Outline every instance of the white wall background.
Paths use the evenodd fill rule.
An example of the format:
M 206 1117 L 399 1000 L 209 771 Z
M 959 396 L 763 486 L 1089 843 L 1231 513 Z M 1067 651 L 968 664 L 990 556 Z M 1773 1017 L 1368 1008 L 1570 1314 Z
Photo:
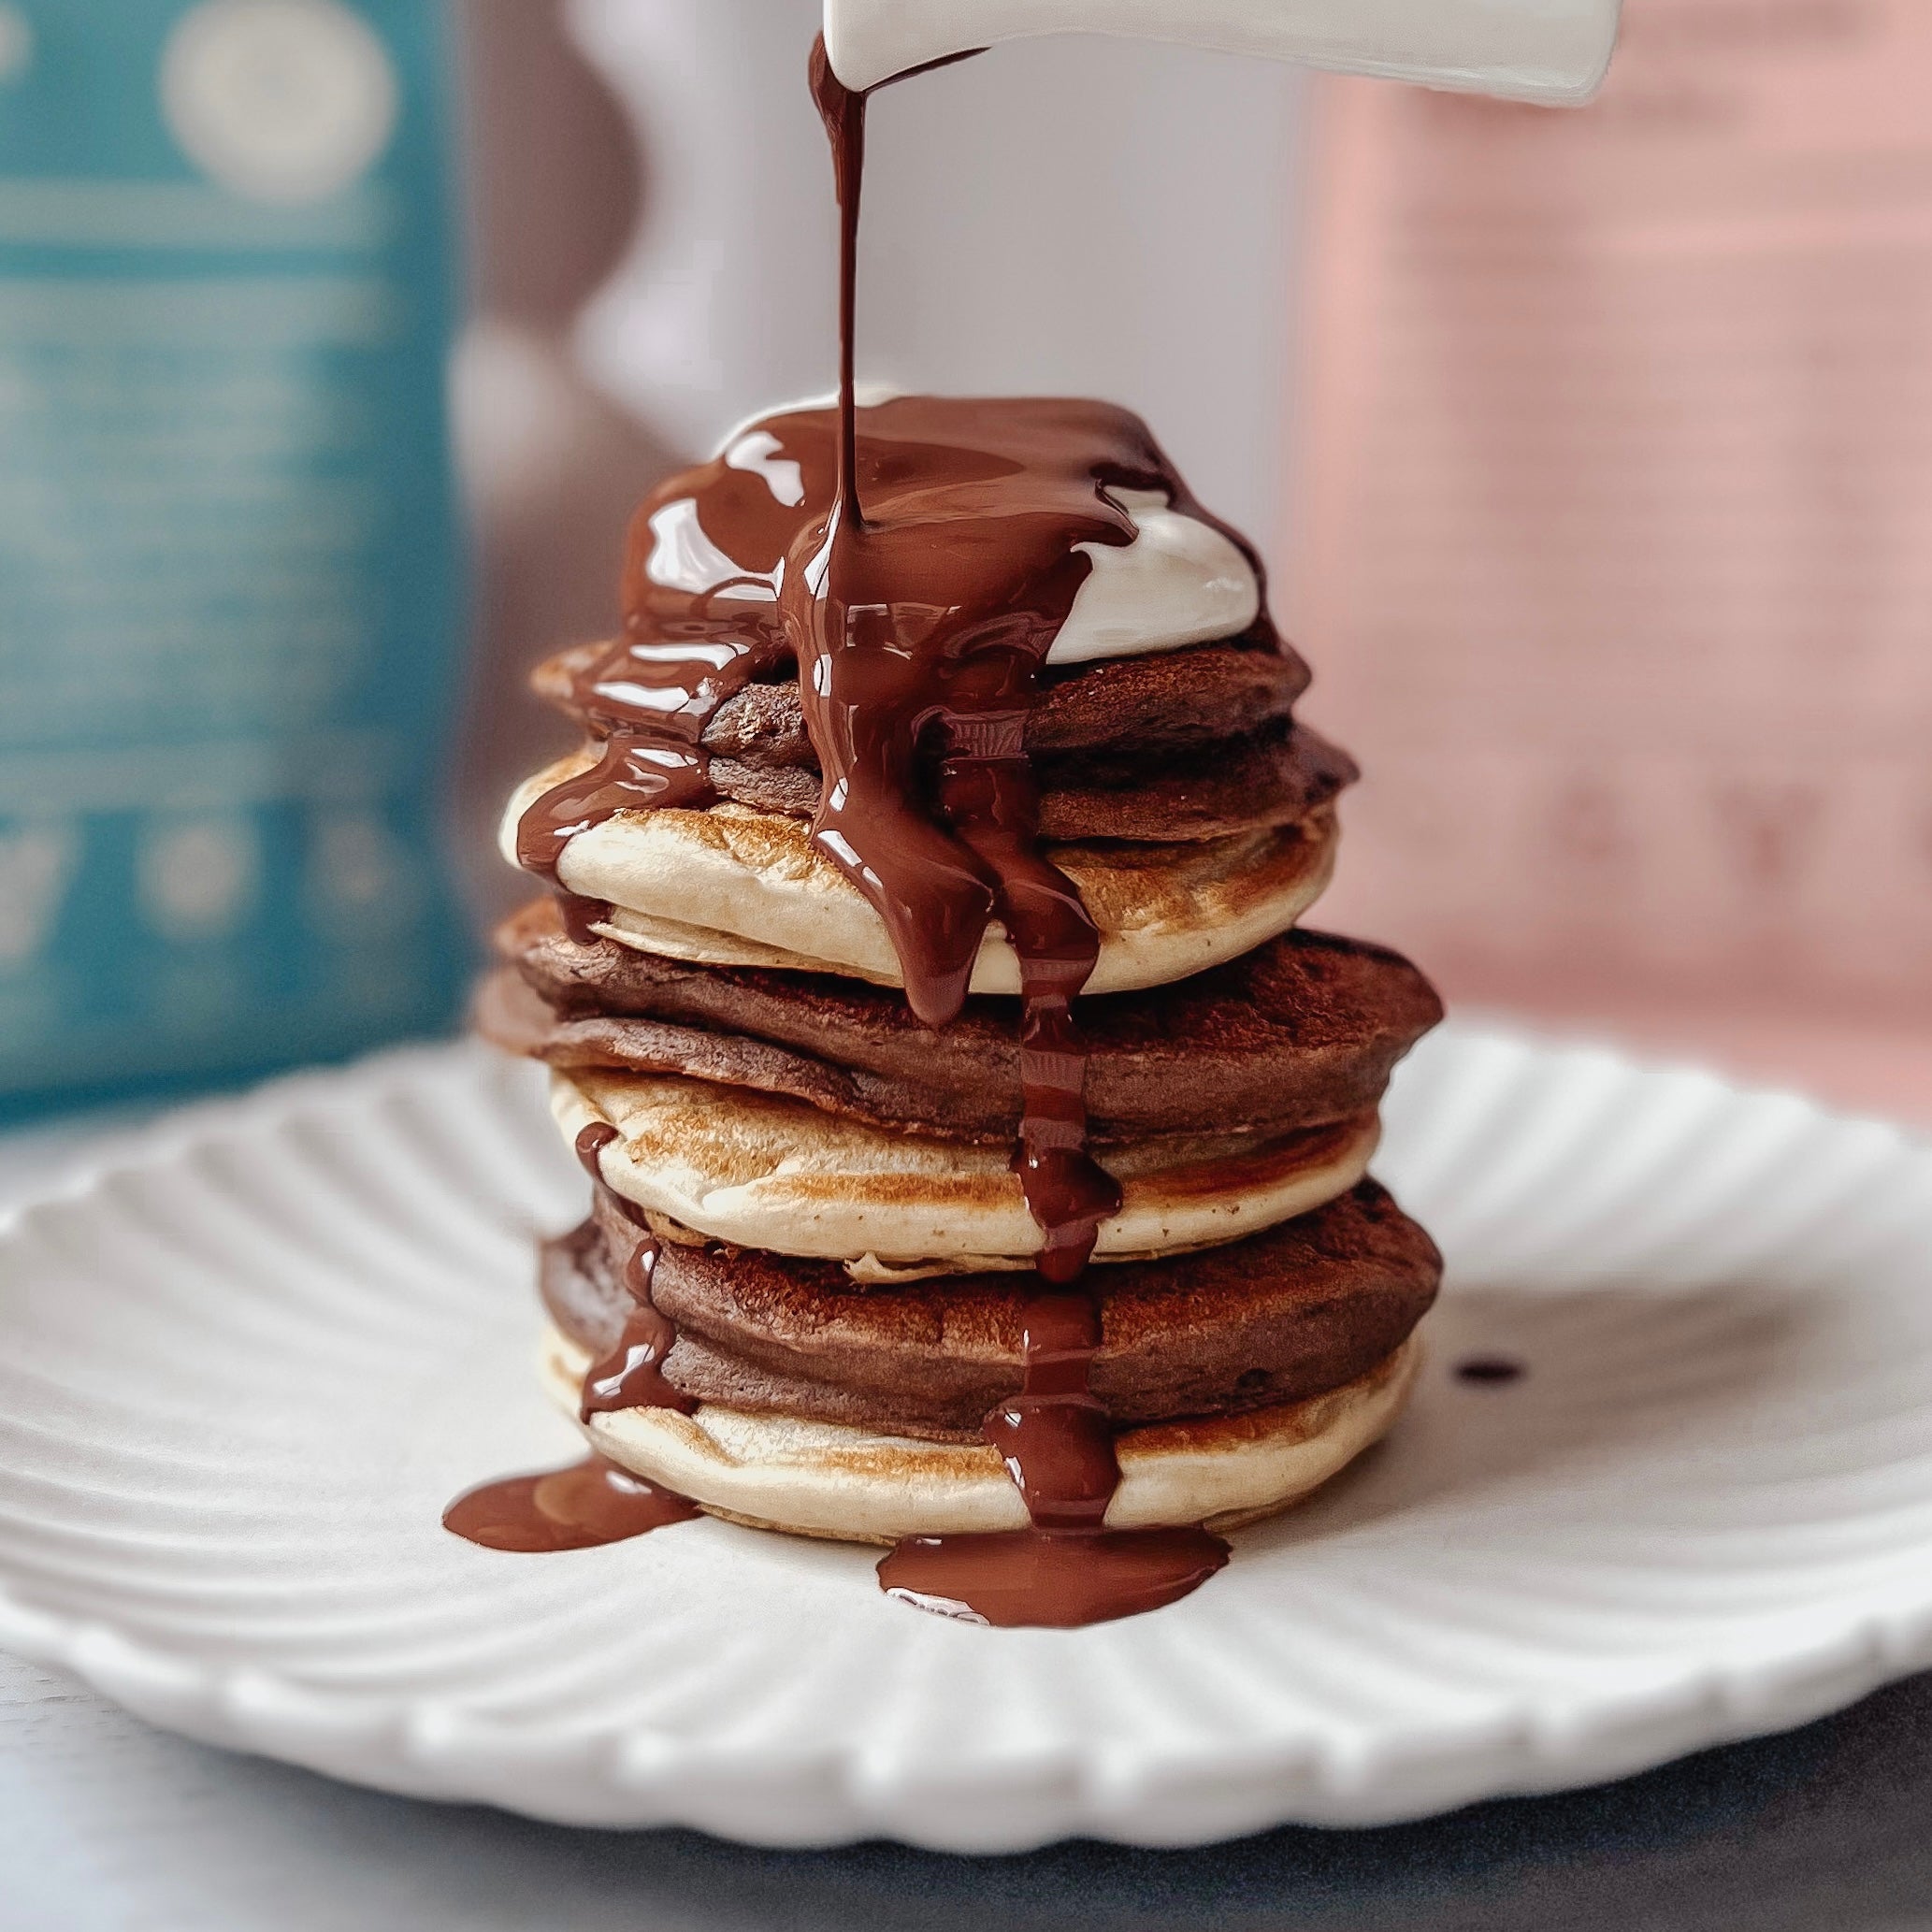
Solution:
M 1272 546 L 1281 493 L 1299 75 L 1276 64 L 1174 47 L 1085 37 L 1017 43 L 875 97 L 872 109 L 862 262 L 860 374 L 923 389 L 1097 393 L 1145 413 L 1205 501 Z M 632 107 L 647 194 L 632 253 L 586 310 L 578 338 L 589 372 L 672 444 L 696 453 L 744 413 L 829 387 L 835 365 L 835 234 L 829 157 L 802 78 L 819 11 L 815 0 L 571 0 L 567 15 L 579 43 Z

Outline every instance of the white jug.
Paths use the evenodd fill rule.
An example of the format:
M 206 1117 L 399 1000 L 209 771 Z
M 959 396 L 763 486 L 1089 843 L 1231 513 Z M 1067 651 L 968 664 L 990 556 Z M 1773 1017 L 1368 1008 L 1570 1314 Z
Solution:
M 867 88 L 908 68 L 1001 40 L 1076 32 L 1120 35 L 1282 58 L 1323 68 L 1552 105 L 1587 102 L 1602 83 L 1615 39 L 1622 0 L 825 0 L 825 36 L 833 68 L 849 88 Z

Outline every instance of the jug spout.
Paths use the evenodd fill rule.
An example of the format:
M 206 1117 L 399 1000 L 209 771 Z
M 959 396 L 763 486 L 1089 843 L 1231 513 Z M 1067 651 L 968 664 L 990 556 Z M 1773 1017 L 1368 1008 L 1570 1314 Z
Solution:
M 825 37 L 833 68 L 847 87 L 862 90 L 922 64 L 1007 39 L 1072 33 L 1102 33 L 1186 43 L 1299 62 L 1309 65 L 1547 105 L 1582 105 L 1601 87 L 1616 37 L 1622 0 L 825 0 Z

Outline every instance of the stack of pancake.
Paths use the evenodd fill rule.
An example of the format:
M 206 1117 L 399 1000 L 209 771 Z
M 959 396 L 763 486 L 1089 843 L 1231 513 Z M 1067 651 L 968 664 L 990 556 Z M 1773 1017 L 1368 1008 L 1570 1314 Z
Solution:
M 721 1517 L 807 1534 L 872 1541 L 1025 1527 L 1028 1506 L 981 1425 L 1021 1390 L 1042 1240 L 1013 1164 L 1022 1109 L 1018 959 L 998 922 L 986 933 L 959 1017 L 930 1029 L 909 1010 L 895 945 L 873 906 L 811 836 L 822 782 L 790 658 L 778 653 L 702 721 L 702 802 L 591 815 L 561 842 L 547 896 L 505 924 L 479 1016 L 490 1039 L 550 1064 L 554 1117 L 595 1176 L 592 1216 L 542 1251 L 546 1378 L 605 1456 Z M 1086 1383 L 1118 1432 L 1109 1526 L 1231 1524 L 1270 1513 L 1326 1478 L 1390 1425 L 1414 1370 L 1413 1329 L 1436 1291 L 1436 1250 L 1366 1174 L 1391 1068 L 1441 1012 L 1425 979 L 1387 949 L 1298 930 L 1334 866 L 1336 798 L 1354 768 L 1291 714 L 1308 673 L 1268 627 L 1253 559 L 1216 527 L 1159 508 L 1133 502 L 1135 540 L 1097 566 L 1045 668 L 1026 728 L 1045 856 L 1073 882 L 1100 936 L 1099 960 L 1077 1003 L 1089 1151 L 1120 1189 L 1081 1283 L 1101 1316 Z M 656 492 L 641 520 L 642 574 L 661 586 L 690 539 L 677 480 Z M 576 715 L 609 647 L 585 647 L 542 668 L 537 688 Z M 532 806 L 598 765 L 596 743 L 522 786 L 504 822 L 508 856 Z

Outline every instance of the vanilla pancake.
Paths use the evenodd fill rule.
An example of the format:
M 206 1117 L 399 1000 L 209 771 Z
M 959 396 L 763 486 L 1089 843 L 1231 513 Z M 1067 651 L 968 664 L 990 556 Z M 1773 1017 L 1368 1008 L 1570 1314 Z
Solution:
M 556 870 L 568 890 L 610 907 L 595 931 L 642 950 L 699 963 L 830 972 L 894 987 L 904 982 L 887 928 L 865 898 L 811 843 L 808 826 L 798 819 L 724 803 L 704 811 L 621 812 L 569 839 Z M 1048 844 L 1045 855 L 1072 880 L 1101 936 L 1100 955 L 1087 991 L 1103 994 L 1166 984 L 1237 958 L 1292 926 L 1328 885 L 1338 834 L 1332 806 L 1321 806 L 1299 823 L 1196 843 Z M 983 942 L 970 987 L 976 993 L 1017 994 L 1018 959 L 997 921 Z M 512 799 L 500 832 L 506 856 L 514 864 L 516 829 L 522 814 L 544 792 L 594 762 L 581 752 L 525 783 Z
M 1039 1253 L 1043 1244 L 1005 1148 L 882 1129 L 789 1098 L 675 1076 L 581 1071 L 552 1075 L 552 1114 L 568 1140 L 599 1122 L 618 1131 L 598 1158 L 602 1179 L 632 1204 L 712 1238 L 743 1247 L 850 1262 L 945 1262 L 951 1273 L 1001 1265 Z M 1146 1257 L 1234 1241 L 1334 1200 L 1360 1181 L 1376 1146 L 1378 1123 L 1371 1117 L 1265 1141 L 1249 1136 L 1175 1135 L 1098 1149 L 1098 1157 L 1122 1188 L 1122 1209 L 1100 1227 L 1095 1258 Z
M 584 1427 L 593 1445 L 614 1462 L 728 1520 L 820 1537 L 885 1544 L 907 1536 L 1022 1529 L 1028 1524 L 1027 1509 L 998 1452 L 989 1446 L 925 1442 L 842 1425 L 705 1405 L 689 1416 L 663 1408 L 636 1408 L 594 1416 Z M 1312 1492 L 1388 1431 L 1401 1410 L 1420 1357 L 1413 1337 L 1360 1379 L 1319 1396 L 1235 1416 L 1155 1424 L 1122 1431 L 1115 1442 L 1122 1477 L 1104 1521 L 1114 1529 L 1202 1524 L 1220 1530 L 1271 1515 Z M 557 1405 L 574 1419 L 589 1356 L 552 1330 L 540 1357 L 544 1384 Z

